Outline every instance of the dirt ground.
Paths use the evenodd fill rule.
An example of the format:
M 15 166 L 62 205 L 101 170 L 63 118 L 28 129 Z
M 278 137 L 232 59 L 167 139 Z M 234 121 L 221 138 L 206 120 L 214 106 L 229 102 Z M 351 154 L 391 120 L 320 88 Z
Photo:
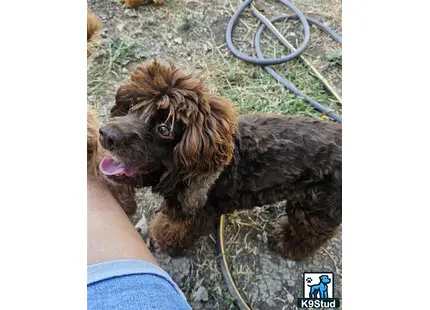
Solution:
M 88 105 L 98 109 L 102 122 L 106 121 L 118 84 L 129 76 L 136 65 L 154 58 L 170 58 L 188 70 L 205 72 L 209 88 L 231 99 L 236 103 L 239 113 L 254 112 L 266 112 L 300 114 L 321 118 L 325 117 L 301 99 L 287 91 L 259 67 L 247 64 L 235 58 L 225 46 L 225 31 L 229 19 L 241 0 L 168 0 L 163 6 L 145 5 L 135 10 L 125 8 L 120 0 L 89 0 L 88 5 L 103 22 L 104 27 L 88 65 Z M 335 272 L 335 297 L 342 298 L 342 243 L 341 232 L 309 260 L 297 262 L 283 259 L 269 250 L 266 243 L 271 231 L 271 223 L 285 211 L 278 204 L 232 214 L 227 217 L 226 240 L 228 262 L 241 292 L 253 309 L 267 310 L 278 309 L 295 309 L 296 298 L 303 297 L 303 271 Z M 174 258 L 155 252 L 156 258 L 183 290 L 193 309 L 237 309 L 222 277 L 216 256 L 215 235 L 202 238 L 184 257 Z M 305 55 L 341 93 L 341 47 L 313 28 L 310 45 Z M 341 108 L 300 61 L 298 60 L 275 67 L 299 88 L 319 102 L 341 114 Z M 298 0 L 294 2 L 304 14 L 324 22 L 341 35 L 341 0 Z M 146 217 L 149 224 L 160 202 L 160 198 L 152 194 L 148 188 L 138 192 L 139 209 L 134 221 L 143 238 L 147 239 Z M 248 53 L 252 53 L 251 41 L 259 23 L 248 11 L 243 16 L 234 35 L 237 46 Z M 294 45 L 301 40 L 300 28 L 294 21 L 277 25 Z M 256 6 L 272 17 L 289 11 L 281 7 L 278 1 L 256 1 Z M 288 53 L 268 35 L 262 42 L 267 57 L 278 57 Z

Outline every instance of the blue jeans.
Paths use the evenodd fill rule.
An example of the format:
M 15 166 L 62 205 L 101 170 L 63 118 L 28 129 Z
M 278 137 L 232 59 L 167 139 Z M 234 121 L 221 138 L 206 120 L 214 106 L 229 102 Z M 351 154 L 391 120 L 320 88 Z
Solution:
M 138 260 L 118 260 L 87 266 L 87 300 L 88 310 L 103 310 L 107 309 L 124 310 L 136 309 L 161 310 L 190 310 L 191 308 L 187 302 L 185 296 L 176 284 L 166 272 L 159 267 L 151 263 Z

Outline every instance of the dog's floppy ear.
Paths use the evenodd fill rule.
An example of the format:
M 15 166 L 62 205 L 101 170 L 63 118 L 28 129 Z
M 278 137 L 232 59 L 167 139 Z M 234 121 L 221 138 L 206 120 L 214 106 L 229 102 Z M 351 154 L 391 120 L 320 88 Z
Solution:
M 234 150 L 234 138 L 233 136 L 237 129 L 237 121 L 233 104 L 226 99 L 210 93 L 205 93 L 202 98 L 197 98 L 197 100 L 207 101 L 196 104 L 187 106 L 199 109 L 196 113 L 189 111 L 192 118 L 187 117 L 181 120 L 186 124 L 186 129 L 181 140 L 175 148 L 174 157 L 175 162 L 187 178 L 191 177 L 195 175 L 210 174 L 221 171 L 225 165 L 229 164 L 232 158 Z
M 110 113 L 110 117 L 116 117 L 123 116 L 127 115 L 130 109 L 135 103 L 135 91 L 132 87 L 127 84 L 124 84 L 119 87 L 115 96 L 115 105 L 111 108 Z

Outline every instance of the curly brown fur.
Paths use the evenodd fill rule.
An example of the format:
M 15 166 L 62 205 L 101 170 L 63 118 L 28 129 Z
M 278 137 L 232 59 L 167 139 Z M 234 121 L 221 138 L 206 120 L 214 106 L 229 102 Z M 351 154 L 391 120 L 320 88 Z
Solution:
M 341 154 L 342 137 L 340 124 L 304 117 L 260 114 L 240 116 L 236 118 L 233 104 L 226 99 L 209 92 L 200 80 L 179 70 L 173 65 L 163 65 L 156 61 L 148 65 L 139 67 L 133 72 L 130 80 L 122 85 L 117 92 L 115 105 L 111 111 L 112 121 L 101 130 L 100 142 L 111 157 L 103 159 L 102 170 L 112 181 L 137 186 L 152 186 L 152 190 L 164 196 L 164 202 L 151 227 L 150 232 L 159 248 L 172 254 L 190 246 L 198 237 L 214 228 L 220 215 L 240 209 L 247 209 L 286 200 L 286 215 L 276 223 L 275 236 L 271 241 L 271 246 L 285 257 L 296 259 L 308 258 L 333 235 L 341 222 L 342 159 Z
M 127 215 L 131 216 L 136 212 L 137 206 L 134 196 L 135 191 L 133 186 L 109 182 L 99 170 L 99 165 L 104 156 L 103 155 L 99 146 L 99 131 L 100 125 L 95 115 L 95 111 L 87 110 L 87 173 L 101 180 L 109 189 L 122 208 L 123 208 Z M 97 17 L 89 10 L 87 12 L 87 43 L 91 40 L 96 32 L 100 30 L 101 24 Z M 87 57 L 89 57 L 91 53 L 87 46 Z
M 94 40 L 95 34 L 101 29 L 102 25 L 101 21 L 88 9 L 87 11 L 87 56 L 88 58 L 91 54 L 91 50 L 88 45 L 88 43 L 89 43 Z
M 139 6 L 144 4 L 148 4 L 153 3 L 159 5 L 164 4 L 164 0 L 125 0 L 125 5 L 130 8 L 135 8 Z

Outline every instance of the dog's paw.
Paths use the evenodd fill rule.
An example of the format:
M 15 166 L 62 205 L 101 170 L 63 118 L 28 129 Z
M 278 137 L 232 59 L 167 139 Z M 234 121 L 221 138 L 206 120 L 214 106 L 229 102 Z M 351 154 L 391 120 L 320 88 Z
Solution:
M 289 224 L 288 216 L 283 216 L 276 222 L 274 231 L 268 241 L 268 245 L 269 249 L 279 254 L 286 259 L 298 261 L 308 259 L 312 254 L 307 247 L 305 242 L 300 238 L 294 230 Z
M 174 221 L 164 214 L 159 212 L 154 219 L 151 226 L 150 231 L 150 236 L 155 248 L 159 251 L 169 254 L 171 256 L 179 256 L 184 254 L 184 250 L 191 245 L 193 240 L 191 231 L 189 226 L 184 222 L 178 221 Z
M 300 261 L 309 259 L 310 257 L 309 253 L 300 250 L 300 248 L 299 248 L 294 245 L 284 241 L 279 241 L 279 239 L 275 239 L 271 238 L 268 242 L 268 246 L 270 250 L 279 254 L 285 259 L 297 261 Z
M 147 244 L 147 245 L 149 249 L 152 253 L 164 253 L 172 257 L 184 256 L 186 251 L 185 249 L 173 246 L 159 245 L 153 238 L 149 238 Z

